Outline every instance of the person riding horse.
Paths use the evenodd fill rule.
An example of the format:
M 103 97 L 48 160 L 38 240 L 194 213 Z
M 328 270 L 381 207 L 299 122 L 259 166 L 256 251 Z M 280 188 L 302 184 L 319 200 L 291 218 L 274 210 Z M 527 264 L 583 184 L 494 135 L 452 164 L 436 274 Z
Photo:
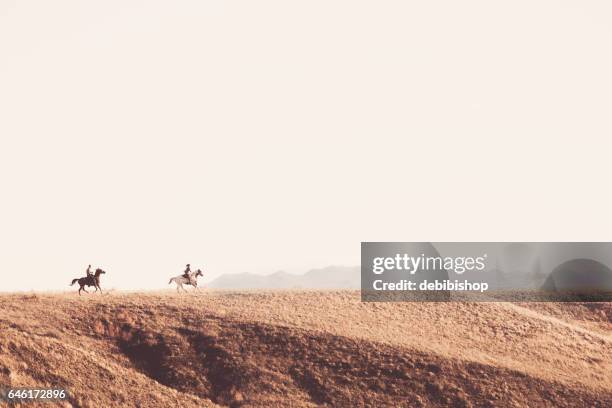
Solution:
M 201 269 L 196 269 L 195 273 L 191 271 L 189 263 L 184 273 L 175 277 L 170 278 L 168 283 L 170 284 L 174 282 L 177 286 L 177 293 L 181 290 L 186 291 L 182 285 L 189 285 L 193 286 L 196 291 L 198 289 L 198 285 L 197 278 L 203 276 L 203 273 Z
M 71 286 L 78 282 L 80 287 L 78 292 L 80 296 L 82 291 L 86 291 L 84 292 L 89 293 L 85 288 L 87 286 L 91 287 L 91 286 L 95 287 L 96 291 L 102 292 L 102 289 L 100 285 L 100 276 L 106 273 L 103 269 L 97 268 L 93 274 L 91 271 L 91 266 L 90 264 L 86 271 L 87 275 L 86 277 L 73 279 L 70 285 Z

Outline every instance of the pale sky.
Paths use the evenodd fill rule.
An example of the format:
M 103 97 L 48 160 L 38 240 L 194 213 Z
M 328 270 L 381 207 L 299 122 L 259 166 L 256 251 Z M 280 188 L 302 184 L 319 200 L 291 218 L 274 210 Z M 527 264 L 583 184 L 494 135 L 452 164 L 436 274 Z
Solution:
M 169 277 L 180 273 L 186 262 L 205 269 L 208 280 L 225 273 L 289 271 L 301 272 L 318 266 L 359 264 L 361 241 L 466 241 L 611 240 L 612 32 L 612 3 L 605 1 L 150 1 L 2 1 L 0 8 L 0 290 L 62 290 L 91 263 L 107 270 L 102 287 L 122 289 L 165 288 Z

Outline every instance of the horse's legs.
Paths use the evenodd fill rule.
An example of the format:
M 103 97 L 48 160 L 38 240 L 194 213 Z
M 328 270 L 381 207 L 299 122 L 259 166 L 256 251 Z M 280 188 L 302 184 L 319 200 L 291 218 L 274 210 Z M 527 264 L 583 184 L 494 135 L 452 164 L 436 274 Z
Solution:
M 97 287 L 100 291 L 102 295 L 103 292 L 100 286 L 98 285 Z
M 181 284 L 177 283 L 177 288 L 176 286 L 177 292 L 178 294 L 179 292 L 179 288 L 183 287 L 182 286 Z

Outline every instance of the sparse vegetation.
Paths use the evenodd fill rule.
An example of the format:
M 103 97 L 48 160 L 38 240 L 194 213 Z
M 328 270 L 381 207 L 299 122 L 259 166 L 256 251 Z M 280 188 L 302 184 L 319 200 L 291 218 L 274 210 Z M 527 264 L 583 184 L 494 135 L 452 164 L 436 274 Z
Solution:
M 612 402 L 612 367 L 612 304 L 402 303 L 361 303 L 357 291 L 204 292 L 180 296 L 169 292 L 95 295 L 0 295 L 0 384 L 15 386 L 66 386 L 72 393 L 65 407 L 170 407 L 238 406 L 252 407 L 291 406 L 438 406 L 461 407 L 611 406 Z

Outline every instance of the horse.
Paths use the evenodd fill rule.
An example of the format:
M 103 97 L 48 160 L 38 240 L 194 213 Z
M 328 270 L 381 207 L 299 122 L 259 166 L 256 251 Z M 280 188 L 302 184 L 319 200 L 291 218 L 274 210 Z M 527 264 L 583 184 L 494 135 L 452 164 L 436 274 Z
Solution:
M 107 273 L 98 267 L 95 272 L 93 276 L 88 276 L 81 278 L 74 278 L 69 286 L 73 286 L 77 281 L 80 286 L 78 293 L 81 295 L 81 291 L 86 291 L 84 292 L 89 293 L 85 288 L 85 286 L 94 286 L 96 289 L 96 293 L 99 289 L 102 294 L 102 290 L 100 286 L 100 275 Z
M 198 276 L 203 276 L 202 270 L 198 269 L 194 274 L 190 272 L 190 278 L 187 278 L 181 275 L 171 278 L 168 284 L 171 284 L 172 282 L 176 283 L 177 287 L 177 293 L 181 289 L 186 292 L 187 292 L 183 287 L 183 285 L 190 285 L 194 286 L 194 290 L 197 290 L 197 280 Z

